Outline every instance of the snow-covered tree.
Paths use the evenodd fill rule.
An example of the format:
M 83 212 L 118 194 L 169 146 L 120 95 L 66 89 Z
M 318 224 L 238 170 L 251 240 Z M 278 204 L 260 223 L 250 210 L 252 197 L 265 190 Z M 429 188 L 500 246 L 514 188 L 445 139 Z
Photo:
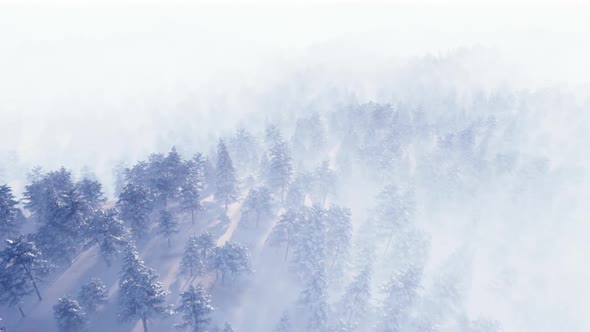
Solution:
M 238 188 L 235 169 L 234 169 L 232 160 L 224 143 L 220 138 L 217 149 L 216 180 L 216 188 L 215 197 L 224 203 L 226 211 L 229 204 L 236 200 L 238 192 Z
M 190 277 L 194 274 L 201 275 L 205 273 L 210 265 L 210 263 L 212 252 L 215 247 L 215 243 L 211 234 L 207 232 L 204 232 L 199 235 L 192 235 L 187 242 L 181 262 L 181 271 L 184 273 L 190 273 Z
M 74 300 L 69 297 L 60 297 L 56 305 L 53 306 L 53 314 L 57 323 L 58 331 L 63 332 L 77 332 L 85 330 L 88 324 L 86 313 L 82 309 L 76 300 Z
M 118 217 L 116 209 L 108 209 L 99 211 L 96 213 L 87 228 L 87 236 L 97 243 L 100 251 L 108 266 L 110 266 L 113 258 L 118 254 L 128 239 L 128 231 L 121 220 Z
M 94 313 L 99 306 L 106 303 L 108 296 L 108 291 L 106 286 L 101 279 L 97 278 L 92 278 L 89 282 L 82 285 L 80 290 L 78 294 L 78 301 L 82 307 L 87 313 Z
M 74 256 L 78 253 L 85 238 L 86 227 L 93 215 L 100 199 L 100 188 L 96 191 L 95 183 L 91 182 L 87 189 L 83 183 L 74 183 L 70 172 L 62 167 L 60 170 L 44 174 L 27 186 L 24 194 L 25 198 L 25 207 L 33 214 L 33 218 L 37 220 L 41 225 L 34 237 L 35 243 L 43 252 L 45 256 L 55 262 L 71 263 Z
M 386 247 L 388 248 L 395 233 L 407 227 L 413 219 L 415 212 L 415 203 L 413 197 L 412 192 L 408 190 L 404 190 L 395 186 L 388 185 L 383 188 L 377 198 L 377 205 L 375 213 L 375 227 L 374 232 L 378 234 L 382 234 L 387 237 L 387 243 Z
M 289 250 L 294 244 L 297 239 L 296 235 L 299 225 L 302 221 L 302 213 L 294 209 L 290 209 L 280 216 L 279 221 L 275 224 L 267 241 L 272 246 L 285 246 L 285 261 L 288 258 Z
M 314 192 L 317 197 L 317 202 L 323 207 L 325 207 L 328 195 L 332 194 L 332 195 L 336 192 L 337 178 L 336 174 L 330 167 L 328 161 L 323 161 L 316 167 L 313 174 L 314 178 Z
M 272 204 L 273 204 L 271 192 L 264 186 L 261 186 L 250 190 L 242 205 L 242 209 L 241 222 L 246 223 L 250 220 L 253 215 L 257 229 L 261 219 L 263 220 L 272 217 Z
M 270 123 L 272 124 L 268 124 L 265 128 L 265 132 L 264 141 L 268 148 L 269 148 L 276 144 L 278 141 L 283 140 L 280 130 L 276 124 Z
M 112 171 L 112 174 L 114 178 L 114 194 L 117 198 L 118 197 L 122 191 L 125 185 L 125 171 L 126 167 L 127 167 L 123 161 L 119 161 L 114 167 Z
M 340 207 L 333 205 L 327 210 L 326 223 L 326 243 L 327 257 L 330 257 L 330 273 L 338 275 L 343 271 L 350 257 L 350 251 L 352 239 L 352 228 L 351 213 L 349 209 Z
M 175 325 L 176 328 L 185 330 L 189 329 L 193 332 L 201 332 L 205 330 L 210 321 L 210 317 L 209 316 L 214 309 L 211 304 L 211 298 L 200 285 L 195 286 L 190 285 L 189 289 L 180 295 L 180 304 L 175 311 L 181 314 L 182 322 Z
M 81 199 L 85 204 L 90 211 L 89 212 L 91 213 L 102 208 L 102 206 L 107 200 L 104 196 L 100 182 L 86 178 L 84 178 L 76 183 L 76 188 L 79 193 Z
M 280 193 L 281 201 L 282 203 L 285 197 L 285 193 L 290 182 L 293 172 L 293 167 L 292 158 L 287 143 L 279 136 L 270 148 L 268 155 L 268 168 L 267 173 L 269 186 L 273 189 L 278 189 Z
M 161 283 L 156 280 L 158 276 L 153 269 L 146 266 L 139 256 L 134 246 L 130 243 L 126 249 L 124 255 L 122 271 L 119 283 L 119 291 L 118 295 L 119 309 L 119 319 L 125 322 L 132 322 L 140 319 L 144 328 L 144 332 L 148 332 L 148 320 L 158 317 L 169 315 L 171 311 L 170 307 L 165 304 L 166 296 L 168 292 L 164 290 Z
M 12 192 L 12 188 L 7 185 L 0 185 L 0 237 L 9 237 L 17 235 L 20 228 L 25 219 L 21 211 L 18 207 L 18 202 Z
M 194 176 L 194 183 L 199 192 L 205 191 L 205 187 L 207 180 L 207 169 L 212 167 L 210 163 L 206 157 L 201 153 L 196 153 L 191 160 L 194 166 L 193 165 L 189 172 L 189 176 Z
M 187 171 L 181 157 L 174 146 L 171 150 L 159 163 L 154 163 L 152 171 L 153 173 L 153 185 L 156 189 L 164 206 L 164 209 L 167 209 L 168 200 L 175 198 L 179 195 L 181 186 L 187 175 Z
M 187 160 L 184 165 L 187 171 L 187 175 L 181 184 L 180 197 L 180 206 L 183 211 L 190 211 L 192 224 L 194 224 L 194 216 L 195 212 L 201 209 L 200 198 L 201 191 L 203 190 L 203 179 L 202 170 L 198 164 L 193 160 Z
M 26 317 L 22 307 L 22 298 L 33 293 L 33 287 L 27 275 L 19 272 L 14 269 L 1 266 L 2 270 L 0 270 L 0 303 L 12 307 L 17 307 L 19 310 L 22 317 Z
M 223 246 L 214 248 L 211 258 L 210 267 L 216 271 L 216 281 L 221 273 L 222 283 L 224 283 L 226 275 L 231 274 L 234 278 L 245 273 L 251 272 L 250 261 L 248 250 L 243 245 L 234 242 L 228 241 Z
M 312 273 L 297 301 L 297 305 L 300 315 L 300 322 L 306 324 L 298 329 L 313 332 L 327 332 L 328 330 L 329 308 L 327 296 L 327 287 L 328 287 L 325 274 L 322 268 L 320 268 Z
M 163 210 L 160 213 L 160 217 L 158 227 L 159 225 L 159 233 L 167 238 L 168 247 L 171 248 L 171 242 L 170 238 L 175 234 L 179 232 L 179 224 L 177 218 L 171 211 Z
M 42 300 L 37 284 L 40 280 L 50 272 L 50 266 L 48 262 L 44 260 L 42 255 L 33 242 L 29 241 L 22 235 L 14 239 L 7 239 L 5 248 L 0 253 L 1 267 L 3 272 L 10 281 L 9 284 L 20 284 L 24 278 L 32 286 L 40 300 Z
M 120 212 L 121 219 L 129 224 L 134 235 L 139 238 L 143 236 L 147 232 L 149 225 L 149 218 L 153 208 L 149 192 L 145 187 L 132 184 L 128 184 L 123 189 L 120 195 L 117 203 L 117 207 Z
M 371 274 L 368 266 L 356 275 L 354 279 L 348 286 L 343 296 L 337 306 L 338 320 L 339 320 L 338 325 L 342 326 L 346 326 L 349 331 L 355 330 L 359 328 L 362 330 L 363 324 L 368 315 L 370 308 L 370 301 L 371 295 L 370 291 L 371 283 Z
M 243 128 L 239 128 L 229 141 L 228 147 L 233 160 L 234 160 L 237 168 L 241 171 L 251 170 L 257 166 L 259 150 L 258 143 L 255 136 Z
M 298 224 L 292 261 L 294 269 L 302 280 L 307 280 L 315 271 L 322 270 L 325 272 L 323 264 L 328 262 L 327 256 L 326 239 L 326 222 L 327 218 L 326 210 L 321 208 L 319 205 L 314 205 L 312 208 L 306 209 Z
M 408 266 L 394 275 L 385 287 L 385 299 L 381 307 L 382 319 L 379 331 L 406 331 L 405 327 L 408 322 L 408 316 L 416 302 L 418 298 L 418 291 L 422 276 L 422 270 L 414 266 Z

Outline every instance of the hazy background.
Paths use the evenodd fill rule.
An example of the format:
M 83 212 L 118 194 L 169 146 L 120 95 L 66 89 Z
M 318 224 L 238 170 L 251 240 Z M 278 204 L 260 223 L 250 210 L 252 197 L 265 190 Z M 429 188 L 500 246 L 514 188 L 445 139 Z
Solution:
M 103 176 L 109 175 L 115 159 L 135 160 L 150 151 L 166 149 L 181 138 L 199 145 L 209 134 L 232 127 L 245 114 L 259 109 L 276 90 L 284 92 L 286 87 L 306 97 L 323 89 L 344 91 L 359 99 L 371 99 L 383 102 L 392 97 L 378 93 L 383 84 L 397 79 L 394 73 L 398 65 L 405 65 L 412 56 L 443 56 L 463 48 L 471 49 L 460 62 L 466 80 L 485 87 L 510 86 L 533 88 L 548 86 L 564 86 L 573 91 L 587 89 L 590 66 L 584 65 L 590 57 L 588 7 L 576 1 L 562 2 L 532 1 L 515 4 L 511 1 L 479 3 L 453 1 L 443 7 L 427 1 L 370 2 L 332 1 L 283 3 L 265 2 L 205 2 L 196 4 L 180 1 L 145 2 L 129 1 L 56 1 L 52 5 L 33 1 L 0 1 L 0 150 L 28 168 L 36 163 L 50 169 L 64 164 L 75 169 L 91 164 Z M 273 100 L 272 107 L 293 107 L 293 100 Z

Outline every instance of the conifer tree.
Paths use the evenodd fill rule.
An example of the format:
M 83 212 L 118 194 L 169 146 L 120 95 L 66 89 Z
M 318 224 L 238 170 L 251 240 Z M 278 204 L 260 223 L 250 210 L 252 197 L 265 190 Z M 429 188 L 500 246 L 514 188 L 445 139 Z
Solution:
M 285 213 L 281 215 L 278 221 L 273 228 L 271 233 L 267 241 L 272 246 L 285 246 L 285 252 L 284 256 L 286 261 L 288 258 L 289 250 L 294 244 L 296 240 L 296 233 L 298 229 L 298 225 L 302 223 L 301 216 L 302 214 L 297 211 L 293 209 L 288 209 Z
M 205 330 L 210 321 L 210 317 L 209 316 L 214 309 L 211 305 L 211 298 L 200 285 L 195 286 L 191 285 L 187 291 L 180 294 L 180 305 L 176 308 L 176 312 L 181 314 L 182 322 L 175 325 L 175 327 L 184 330 L 189 329 L 193 332 L 201 332 Z
M 237 196 L 237 183 L 235 171 L 232 160 L 222 139 L 220 139 L 218 144 L 217 153 L 216 176 L 216 187 L 215 198 L 223 202 L 226 210 L 228 209 L 228 205 L 236 200 Z
M 287 143 L 279 136 L 270 148 L 268 156 L 268 182 L 271 188 L 280 190 L 281 204 L 284 200 L 287 187 L 290 182 L 293 172 L 292 158 Z
M 14 239 L 7 239 L 5 248 L 0 253 L 1 267 L 5 276 L 9 279 L 8 284 L 15 285 L 20 285 L 25 280 L 34 289 L 37 296 L 40 301 L 42 300 L 37 284 L 39 280 L 50 272 L 50 266 L 48 262 L 42 258 L 42 255 L 33 242 L 27 241 L 26 237 L 22 235 Z M 27 289 L 23 284 L 21 289 Z
M 60 297 L 56 305 L 53 306 L 54 317 L 57 321 L 58 331 L 63 332 L 78 332 L 82 331 L 87 327 L 88 321 L 85 313 L 77 302 L 69 297 Z
M 171 211 L 163 210 L 160 211 L 159 228 L 159 233 L 167 238 L 168 248 L 172 247 L 171 246 L 171 242 L 170 237 L 179 232 L 179 226 L 178 221 L 175 215 Z
M 135 247 L 130 243 L 125 250 L 123 261 L 123 268 L 119 283 L 119 291 L 118 295 L 119 309 L 119 319 L 125 322 L 132 322 L 141 319 L 144 331 L 148 332 L 148 321 L 153 318 L 165 316 L 171 314 L 171 309 L 165 304 L 166 296 L 168 292 L 162 288 L 162 284 L 156 280 L 158 276 L 153 269 L 147 267 L 139 257 Z
M 144 187 L 133 184 L 129 184 L 124 187 L 117 203 L 117 207 L 120 212 L 121 219 L 128 223 L 134 235 L 138 238 L 143 237 L 148 230 L 150 214 L 152 210 L 152 204 L 148 190 Z
M 247 196 L 242 205 L 242 211 L 241 222 L 248 222 L 252 215 L 254 215 L 256 227 L 257 229 L 261 219 L 265 219 L 272 216 L 272 197 L 270 192 L 265 186 L 261 186 L 250 190 Z
M 185 247 L 185 249 L 181 263 L 181 269 L 183 273 L 190 273 L 190 277 L 194 274 L 201 275 L 205 273 L 210 265 L 210 263 L 212 252 L 215 247 L 215 243 L 211 234 L 207 232 L 204 232 L 199 235 L 194 235 L 190 237 Z
M 89 282 L 83 285 L 82 286 L 78 294 L 78 301 L 82 307 L 87 313 L 91 313 L 95 312 L 98 306 L 106 303 L 108 296 L 108 291 L 106 285 L 98 278 L 92 278 Z
M 25 218 L 22 212 L 18 207 L 18 202 L 12 192 L 12 188 L 7 185 L 0 185 L 0 237 L 6 237 L 16 236 L 21 226 L 24 222 Z
M 109 267 L 111 265 L 113 257 L 115 257 L 126 243 L 128 239 L 128 231 L 121 220 L 118 218 L 116 209 L 110 209 L 102 211 L 98 211 L 87 228 L 88 237 L 98 244 L 100 252 Z

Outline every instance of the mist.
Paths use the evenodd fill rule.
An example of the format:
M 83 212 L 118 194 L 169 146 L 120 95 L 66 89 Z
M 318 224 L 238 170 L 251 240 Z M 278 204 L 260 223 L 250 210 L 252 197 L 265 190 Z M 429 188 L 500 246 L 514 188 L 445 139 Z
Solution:
M 590 306 L 589 269 L 585 267 L 588 227 L 586 206 L 590 196 L 588 176 L 590 58 L 588 6 L 573 2 L 504 2 L 477 5 L 456 1 L 444 6 L 425 1 L 414 4 L 404 2 L 230 3 L 152 2 L 140 5 L 132 1 L 121 3 L 0 3 L 0 184 L 10 186 L 26 219 L 19 231 L 41 247 L 39 215 L 31 206 L 28 187 L 36 181 L 30 170 L 39 165 L 46 176 L 62 167 L 71 172 L 73 182 L 88 178 L 100 182 L 105 200 L 97 210 L 115 207 L 139 256 L 156 271 L 169 294 L 165 303 L 176 307 L 188 284 L 200 285 L 212 296 L 211 331 L 229 321 L 235 331 L 275 331 L 282 316 L 288 317 L 295 331 L 589 331 L 590 321 L 584 309 Z M 32 294 L 22 299 L 23 319 L 13 305 L 2 303 L 0 316 L 8 331 L 57 331 L 52 307 L 60 296 L 73 295 L 92 276 L 101 277 L 109 291 L 108 300 L 88 321 L 88 330 L 141 331 L 139 320 L 121 323 L 117 319 L 118 274 L 134 251 L 121 245 L 110 268 L 99 258 L 100 247 L 84 237 L 76 248 L 78 257 L 56 266 L 39 284 L 45 296 L 41 304 Z M 148 233 L 142 237 L 125 215 L 121 193 L 125 185 L 150 187 L 138 164 L 156 165 L 174 152 L 188 165 L 202 152 L 203 172 L 197 213 L 188 213 L 181 194 L 164 194 L 153 188 Z M 333 261 L 297 261 L 297 240 L 293 254 L 272 240 L 289 210 L 305 221 L 338 216 L 338 207 L 350 212 L 349 256 Z M 182 274 L 179 264 L 191 235 L 210 231 L 218 249 L 235 241 L 249 252 L 249 272 L 221 282 L 220 271 L 213 269 L 195 279 Z M 371 270 L 366 309 L 355 323 L 342 307 L 349 287 L 364 270 Z M 307 263 L 325 272 L 325 308 L 301 300 L 316 272 L 302 273 Z M 235 168 L 236 192 L 220 199 L 220 138 Z M 284 145 L 292 158 L 292 171 L 283 184 L 272 173 L 273 151 Z M 173 213 L 179 223 L 179 234 L 158 233 L 160 210 Z M 179 319 L 179 313 L 149 320 L 150 331 L 170 331 Z M 318 318 L 300 308 L 302 301 L 318 312 L 326 309 L 326 327 L 311 327 L 306 322 Z M 265 196 L 263 187 L 269 190 L 268 214 L 252 220 L 257 200 Z M 390 304 L 387 289 L 397 282 L 404 286 L 394 297 L 408 302 Z M 402 283 L 416 270 L 416 287 Z M 326 226 L 326 252 L 330 252 L 331 227 Z M 301 244 L 318 234 L 300 233 Z M 290 201 L 300 190 L 302 202 Z M 237 135 L 242 128 L 249 136 Z

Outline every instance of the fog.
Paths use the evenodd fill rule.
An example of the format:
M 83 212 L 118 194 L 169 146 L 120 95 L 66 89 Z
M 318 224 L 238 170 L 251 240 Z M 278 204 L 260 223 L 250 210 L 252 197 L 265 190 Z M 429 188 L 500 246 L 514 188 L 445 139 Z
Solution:
M 7 183 L 20 199 L 28 182 L 27 173 L 36 165 L 49 172 L 64 166 L 79 179 L 89 172 L 97 176 L 111 205 L 118 199 L 115 168 L 121 163 L 130 168 L 153 153 L 168 153 L 174 145 L 185 160 L 202 151 L 214 165 L 219 138 L 225 139 L 240 181 L 239 199 L 224 213 L 214 189 L 205 190 L 198 230 L 211 230 L 220 246 L 229 238 L 246 244 L 251 254 L 254 273 L 238 286 L 209 285 L 214 308 L 213 326 L 229 321 L 237 331 L 270 331 L 287 311 L 293 321 L 304 320 L 293 307 L 305 283 L 289 274 L 289 268 L 273 266 L 281 261 L 265 241 L 287 206 L 276 203 L 272 217 L 258 229 L 241 225 L 242 205 L 249 190 L 264 182 L 256 164 L 238 168 L 240 149 L 229 143 L 238 128 L 244 128 L 258 138 L 257 156 L 266 153 L 265 129 L 275 123 L 293 152 L 294 173 L 312 170 L 325 159 L 338 176 L 338 184 L 321 207 L 336 205 L 351 208 L 353 233 L 351 255 L 341 281 L 328 273 L 328 302 L 336 318 L 337 303 L 355 274 L 371 264 L 371 309 L 357 330 L 393 331 L 382 327 L 383 285 L 410 260 L 424 269 L 418 297 L 409 316 L 432 320 L 436 331 L 496 331 L 463 327 L 458 321 L 484 319 L 498 323 L 502 331 L 590 331 L 587 255 L 589 182 L 588 176 L 590 57 L 588 6 L 571 0 L 562 3 L 542 1 L 472 4 L 456 0 L 444 6 L 430 2 L 350 2 L 254 3 L 122 2 L 45 4 L 0 2 L 0 184 Z M 411 227 L 388 239 L 378 237 L 379 194 L 388 185 L 393 185 L 415 202 Z M 173 279 L 178 268 L 155 252 L 165 247 L 159 238 L 137 243 L 141 255 L 163 278 L 173 295 L 166 303 L 175 304 L 184 279 Z M 11 331 L 36 330 L 43 324 L 54 325 L 51 309 L 57 298 L 48 298 L 43 306 L 24 301 L 29 319 L 4 309 L 0 314 Z M 296 145 L 299 121 L 317 115 L 324 127 L 326 146 L 315 155 Z M 44 289 L 55 297 L 78 292 L 60 284 L 60 276 L 50 276 Z M 111 272 L 95 261 L 83 272 L 94 271 L 114 288 L 118 265 Z M 450 301 L 436 292 L 447 279 L 457 280 L 457 300 Z M 180 256 L 192 229 L 186 224 L 172 248 Z M 115 328 L 113 308 L 98 313 L 108 328 Z M 400 331 L 426 330 L 406 317 Z M 167 331 L 177 318 L 153 324 L 155 331 Z M 226 229 L 216 223 L 220 213 L 231 219 Z M 381 109 L 392 116 L 380 124 L 377 118 Z M 64 269 L 67 280 L 76 280 L 76 270 Z M 304 199 L 318 203 L 317 192 Z M 133 328 L 121 324 L 121 332 Z M 453 307 L 443 314 L 440 307 Z

